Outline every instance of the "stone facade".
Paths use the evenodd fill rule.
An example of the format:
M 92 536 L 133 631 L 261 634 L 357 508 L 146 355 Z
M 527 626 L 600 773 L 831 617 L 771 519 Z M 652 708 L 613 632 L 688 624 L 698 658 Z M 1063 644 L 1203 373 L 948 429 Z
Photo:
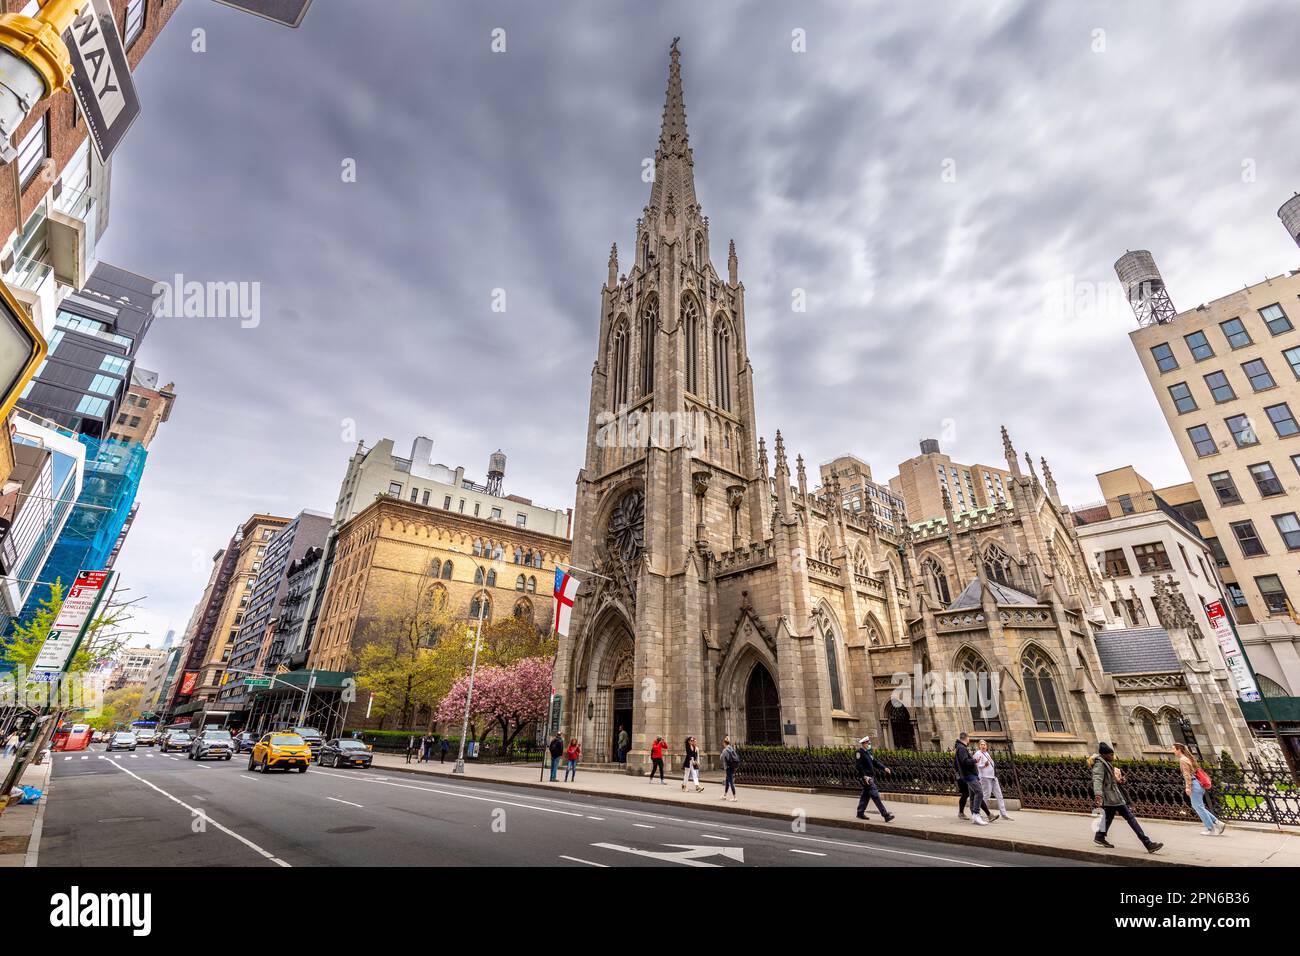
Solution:
M 637 225 L 635 252 L 626 275 L 611 250 L 592 379 L 586 455 L 577 483 L 573 555 L 581 585 L 557 661 L 556 687 L 563 695 L 562 732 L 579 738 L 594 760 L 611 760 L 619 726 L 631 727 L 630 766 L 645 766 L 653 737 L 664 734 L 678 752 L 686 735 L 696 735 L 706 756 L 718 753 L 724 734 L 742 742 L 806 746 L 846 745 L 868 732 L 884 745 L 946 749 L 961 728 L 1011 742 L 1022 752 L 1084 754 L 1103 738 L 1129 754 L 1141 747 L 1131 712 L 1143 702 L 1158 709 L 1169 687 L 1120 687 L 1102 667 L 1095 635 L 1105 624 L 1100 595 L 1049 473 L 1023 472 L 1004 430 L 1007 497 L 958 515 L 947 500 L 943 516 L 910 525 L 898 514 L 887 528 L 870 513 L 846 510 L 844 490 L 832 468 L 818 493 L 810 492 L 802 456 L 791 471 L 783 437 L 776 432 L 772 462 L 756 427 L 744 294 L 734 242 L 723 275 L 711 263 L 710 225 L 696 199 L 682 91 L 680 55 L 674 42 L 651 196 Z M 1222 662 L 1190 693 L 1170 696 L 1205 745 L 1243 751 L 1244 723 L 1225 714 Z M 976 721 L 960 680 L 970 673 L 996 692 Z M 929 701 L 922 687 L 954 683 L 958 690 Z

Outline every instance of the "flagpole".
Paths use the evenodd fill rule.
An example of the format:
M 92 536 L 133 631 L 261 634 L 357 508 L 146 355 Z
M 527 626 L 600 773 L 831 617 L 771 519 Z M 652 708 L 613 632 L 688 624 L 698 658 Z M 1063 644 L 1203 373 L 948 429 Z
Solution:
M 609 581 L 615 580 L 608 576 L 599 573 L 592 570 L 561 562 L 557 562 L 557 566 L 584 573 Z

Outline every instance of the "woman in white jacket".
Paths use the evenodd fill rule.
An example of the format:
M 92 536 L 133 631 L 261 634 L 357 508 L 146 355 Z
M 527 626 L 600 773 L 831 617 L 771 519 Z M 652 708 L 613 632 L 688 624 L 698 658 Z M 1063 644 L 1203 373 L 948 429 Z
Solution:
M 996 775 L 995 763 L 986 740 L 980 739 L 978 743 L 978 749 L 975 755 L 975 759 L 979 772 L 979 782 L 984 798 L 985 806 L 991 808 L 991 799 L 995 799 L 998 807 L 998 816 L 990 818 L 995 819 L 1013 820 L 1008 814 L 999 782 Z

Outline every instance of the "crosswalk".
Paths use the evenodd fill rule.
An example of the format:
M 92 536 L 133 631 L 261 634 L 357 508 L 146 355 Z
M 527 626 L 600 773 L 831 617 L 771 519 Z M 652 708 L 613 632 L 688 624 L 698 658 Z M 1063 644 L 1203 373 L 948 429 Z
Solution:
M 168 759 L 177 760 L 182 759 L 174 754 L 166 754 L 147 750 L 144 754 L 130 753 L 108 753 L 96 754 L 107 759 L 121 760 L 125 758 L 130 759 L 164 757 Z M 90 759 L 91 754 L 64 754 L 63 758 L 65 762 L 76 759 L 85 760 Z

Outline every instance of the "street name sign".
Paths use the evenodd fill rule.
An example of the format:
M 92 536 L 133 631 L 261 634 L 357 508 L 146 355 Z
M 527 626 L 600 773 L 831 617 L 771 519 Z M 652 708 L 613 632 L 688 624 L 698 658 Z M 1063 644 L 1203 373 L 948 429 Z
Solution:
M 312 0 L 216 0 L 220 3 L 273 21 L 292 28 L 299 26 Z
M 271 680 L 268 678 L 249 678 L 244 681 L 245 687 L 268 688 L 271 684 Z
M 124 47 L 115 22 L 109 0 L 93 0 L 85 6 L 64 35 L 73 68 L 72 85 L 80 108 L 85 117 L 91 141 L 101 161 L 107 161 L 139 114 L 141 109 Z

